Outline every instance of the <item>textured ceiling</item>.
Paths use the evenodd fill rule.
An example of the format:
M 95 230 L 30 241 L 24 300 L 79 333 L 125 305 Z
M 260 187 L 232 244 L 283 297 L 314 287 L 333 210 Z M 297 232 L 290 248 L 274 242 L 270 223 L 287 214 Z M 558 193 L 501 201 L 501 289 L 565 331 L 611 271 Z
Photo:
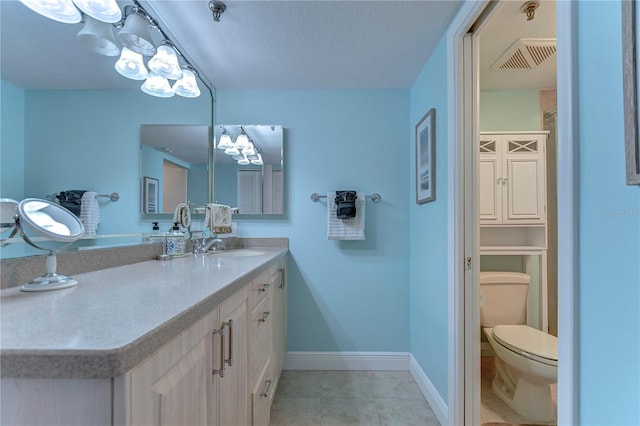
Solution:
M 213 85 L 220 89 L 309 89 L 342 88 L 409 88 L 440 40 L 461 1 L 423 1 L 417 0 L 357 1 L 258 1 L 226 0 L 227 8 L 219 23 L 213 22 L 207 0 L 141 1 L 154 17 L 160 18 L 161 25 L 182 48 Z M 141 83 L 123 78 L 112 69 L 117 58 L 102 57 L 86 50 L 75 39 L 82 24 L 62 24 L 37 15 L 15 0 L 1 0 L 1 29 L 2 78 L 24 88 L 52 89 L 89 88 L 137 88 Z M 121 5 L 132 4 L 122 0 Z

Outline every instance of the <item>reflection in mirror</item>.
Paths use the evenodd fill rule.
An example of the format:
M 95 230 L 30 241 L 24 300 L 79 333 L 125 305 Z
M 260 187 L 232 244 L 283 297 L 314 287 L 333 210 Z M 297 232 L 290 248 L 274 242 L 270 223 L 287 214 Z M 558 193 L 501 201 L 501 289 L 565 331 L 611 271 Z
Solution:
M 216 202 L 239 208 L 239 214 L 284 214 L 283 126 L 279 125 L 216 125 L 214 135 L 216 143 L 214 177 L 214 195 Z
M 177 124 L 211 126 L 213 91 L 206 90 L 207 82 L 198 81 L 203 94 L 197 98 L 174 97 L 165 99 L 149 96 L 140 90 L 141 82 L 125 78 L 116 72 L 114 65 L 118 58 L 99 55 L 79 43 L 76 37 L 83 24 L 65 24 L 42 17 L 19 2 L 1 0 L 0 5 L 0 100 L 0 160 L 0 196 L 20 200 L 30 197 L 52 199 L 54 194 L 70 190 L 88 190 L 101 194 L 120 193 L 118 203 L 100 198 L 100 222 L 95 236 L 84 236 L 72 245 L 71 249 L 140 244 L 142 233 L 151 231 L 151 219 L 140 213 L 141 188 L 140 179 L 140 125 L 145 124 Z M 41 254 L 15 237 L 14 242 L 0 249 L 1 259 Z M 165 229 L 169 226 L 168 219 L 160 225 Z M 151 12 L 148 1 L 141 4 Z M 9 233 L 3 233 L 1 239 L 6 239 Z
M 186 203 L 190 205 L 205 205 L 208 200 L 208 160 L 210 127 L 202 125 L 142 125 L 140 132 L 141 171 L 141 182 L 146 178 L 156 179 L 158 183 L 157 213 L 173 213 L 179 203 Z M 147 207 L 149 205 L 143 201 L 143 213 L 151 213 Z

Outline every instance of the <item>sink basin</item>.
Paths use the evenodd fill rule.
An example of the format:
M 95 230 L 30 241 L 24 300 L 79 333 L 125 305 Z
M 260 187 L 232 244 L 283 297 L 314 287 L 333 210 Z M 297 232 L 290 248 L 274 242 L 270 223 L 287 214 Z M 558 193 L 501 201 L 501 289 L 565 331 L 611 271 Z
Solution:
M 223 257 L 245 257 L 262 255 L 267 252 L 256 250 L 239 249 L 237 250 L 226 250 L 213 252 L 209 252 L 208 255 L 212 256 Z

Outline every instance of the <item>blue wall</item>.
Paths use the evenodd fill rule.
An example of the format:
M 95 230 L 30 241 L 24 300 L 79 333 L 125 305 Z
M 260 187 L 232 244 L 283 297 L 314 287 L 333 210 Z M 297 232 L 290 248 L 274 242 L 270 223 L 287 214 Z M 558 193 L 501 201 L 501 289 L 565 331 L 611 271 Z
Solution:
M 24 189 L 24 126 L 25 92 L 21 89 L 0 79 L 0 110 L 2 117 L 0 128 L 0 166 L 2 173 L 0 180 L 0 198 L 11 198 L 19 201 L 23 199 Z
M 408 127 L 410 136 L 405 143 L 410 151 L 410 175 L 405 177 L 405 184 L 410 190 L 408 205 L 410 225 L 410 318 L 410 345 L 413 356 L 439 392 L 441 397 L 446 401 L 448 392 L 448 310 L 447 287 L 448 274 L 447 263 L 448 244 L 447 237 L 447 90 L 446 40 L 443 38 L 413 85 L 410 92 L 410 111 Z M 427 204 L 417 205 L 415 201 L 415 126 L 421 118 L 430 108 L 436 108 L 436 200 Z
M 578 11 L 579 155 L 580 200 L 579 205 L 579 295 L 580 414 L 581 424 L 590 425 L 640 425 L 640 186 L 626 186 L 625 179 L 621 31 L 621 2 L 579 2 Z
M 283 236 L 289 238 L 291 254 L 289 269 L 289 313 L 288 350 L 293 351 L 409 351 L 408 227 L 406 210 L 410 195 L 407 180 L 410 147 L 406 142 L 410 137 L 407 125 L 409 99 L 407 90 L 345 90 L 253 91 L 217 90 L 217 123 L 281 124 L 285 127 L 284 144 L 286 215 L 284 219 L 240 220 L 238 227 L 239 236 Z M 331 241 L 327 239 L 327 210 L 325 201 L 314 203 L 309 198 L 313 192 L 324 193 L 333 190 L 351 188 L 368 193 L 377 192 L 383 197 L 380 203 L 366 202 L 366 241 Z

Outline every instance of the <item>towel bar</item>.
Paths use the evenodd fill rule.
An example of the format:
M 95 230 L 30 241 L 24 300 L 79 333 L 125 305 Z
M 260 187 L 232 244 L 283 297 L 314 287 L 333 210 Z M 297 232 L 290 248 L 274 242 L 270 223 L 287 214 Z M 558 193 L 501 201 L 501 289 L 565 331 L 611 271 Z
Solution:
M 370 199 L 374 202 L 378 202 L 381 200 L 381 196 L 377 193 L 373 193 L 373 194 L 364 196 L 368 199 Z M 314 194 L 311 194 L 310 198 L 313 202 L 317 202 L 320 198 L 324 198 L 328 197 L 325 195 L 321 195 L 317 193 L 312 193 Z
M 115 192 L 114 192 L 110 194 L 98 194 L 97 193 L 96 198 L 108 198 L 113 202 L 117 202 L 119 199 L 120 198 L 119 193 Z

